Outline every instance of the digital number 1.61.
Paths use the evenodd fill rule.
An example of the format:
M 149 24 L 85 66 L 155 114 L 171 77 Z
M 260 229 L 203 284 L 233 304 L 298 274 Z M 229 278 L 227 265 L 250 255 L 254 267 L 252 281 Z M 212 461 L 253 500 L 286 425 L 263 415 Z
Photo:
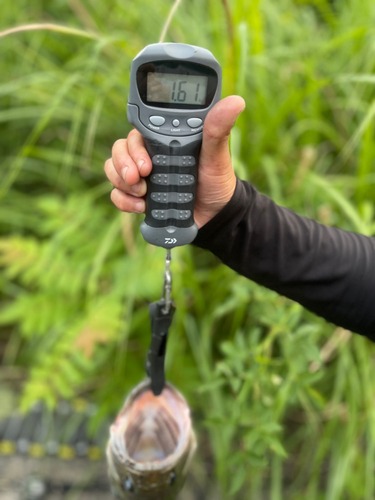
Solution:
M 173 83 L 171 99 L 172 102 L 185 102 L 187 97 L 187 92 L 183 89 L 183 85 L 187 84 L 187 81 L 179 81 L 179 82 L 175 82 Z M 199 82 L 196 86 L 195 92 L 195 96 L 194 101 L 196 102 L 198 101 L 199 89 L 200 85 Z M 191 102 L 190 98 L 188 102 Z M 178 83 L 178 87 L 177 88 L 177 83 Z

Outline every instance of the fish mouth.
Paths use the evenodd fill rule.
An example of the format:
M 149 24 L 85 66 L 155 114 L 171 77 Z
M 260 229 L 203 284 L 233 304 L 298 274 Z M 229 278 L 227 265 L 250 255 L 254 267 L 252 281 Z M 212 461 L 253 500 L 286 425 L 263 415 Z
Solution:
M 125 432 L 124 438 L 129 456 L 135 461 L 142 462 L 157 460 L 163 460 L 169 455 L 175 452 L 180 438 L 181 430 L 175 417 L 171 413 L 170 409 L 166 404 L 166 398 L 170 397 L 169 389 L 165 389 L 164 393 L 160 396 L 154 396 L 150 390 L 145 391 L 138 396 L 129 412 L 129 425 Z
M 125 463 L 130 463 L 137 468 L 144 468 L 153 469 L 166 466 L 168 462 L 175 460 L 183 453 L 189 444 L 191 428 L 190 410 L 184 398 L 171 384 L 167 383 L 159 396 L 154 396 L 151 390 L 149 381 L 145 381 L 134 389 L 127 399 L 123 408 L 111 429 L 112 441 L 116 448 L 120 459 Z

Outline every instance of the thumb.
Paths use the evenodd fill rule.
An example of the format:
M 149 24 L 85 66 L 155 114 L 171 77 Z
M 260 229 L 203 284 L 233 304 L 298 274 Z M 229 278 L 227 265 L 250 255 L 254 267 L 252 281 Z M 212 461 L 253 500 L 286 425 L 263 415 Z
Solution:
M 230 163 L 230 156 L 228 144 L 229 137 L 231 130 L 239 116 L 245 108 L 246 104 L 243 98 L 239 96 L 230 96 L 223 99 L 216 104 L 208 114 L 205 120 L 203 132 L 203 139 L 200 160 L 201 167 L 208 168 L 211 164 L 218 174 L 218 169 L 226 169 Z

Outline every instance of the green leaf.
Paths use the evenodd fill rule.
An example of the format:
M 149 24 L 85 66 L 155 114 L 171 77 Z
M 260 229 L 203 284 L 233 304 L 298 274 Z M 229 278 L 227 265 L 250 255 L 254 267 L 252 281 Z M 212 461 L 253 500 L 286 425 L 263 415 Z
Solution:
M 232 495 L 236 494 L 241 488 L 243 486 L 246 476 L 246 468 L 242 465 L 243 466 L 238 466 L 238 467 L 232 474 L 231 484 L 230 487 L 229 494 Z

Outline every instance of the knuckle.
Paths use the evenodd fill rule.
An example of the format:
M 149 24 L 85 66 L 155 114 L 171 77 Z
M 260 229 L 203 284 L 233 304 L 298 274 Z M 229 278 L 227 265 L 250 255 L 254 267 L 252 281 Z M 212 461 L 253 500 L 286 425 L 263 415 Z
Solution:
M 123 211 L 127 211 L 126 203 L 124 201 L 122 197 L 120 197 L 118 192 L 116 187 L 116 189 L 112 190 L 110 197 L 111 197 L 111 200 L 116 207 L 120 210 Z
M 129 132 L 128 137 L 131 136 L 133 136 L 137 134 L 137 130 L 134 128 Z
M 136 213 L 140 212 L 143 207 L 142 200 L 140 206 L 139 200 L 128 194 L 118 188 L 114 188 L 111 193 L 111 201 L 120 211 L 130 213 Z
M 111 157 L 110 159 L 107 159 L 104 164 L 104 171 L 107 173 L 109 170 L 111 166 L 112 161 Z
M 119 139 L 117 140 L 116 140 L 112 147 L 112 152 L 113 156 L 117 153 L 118 155 L 119 151 L 123 150 L 126 144 L 126 139 Z
M 139 151 L 145 152 L 144 144 L 143 139 L 140 133 L 135 129 L 134 129 L 129 133 L 128 137 L 129 143 L 128 141 L 128 146 L 129 150 L 131 150 L 135 152 L 141 152 Z
M 212 141 L 219 142 L 226 142 L 229 138 L 229 134 L 223 134 L 220 128 L 215 126 L 212 126 L 208 127 L 204 130 L 206 138 Z

